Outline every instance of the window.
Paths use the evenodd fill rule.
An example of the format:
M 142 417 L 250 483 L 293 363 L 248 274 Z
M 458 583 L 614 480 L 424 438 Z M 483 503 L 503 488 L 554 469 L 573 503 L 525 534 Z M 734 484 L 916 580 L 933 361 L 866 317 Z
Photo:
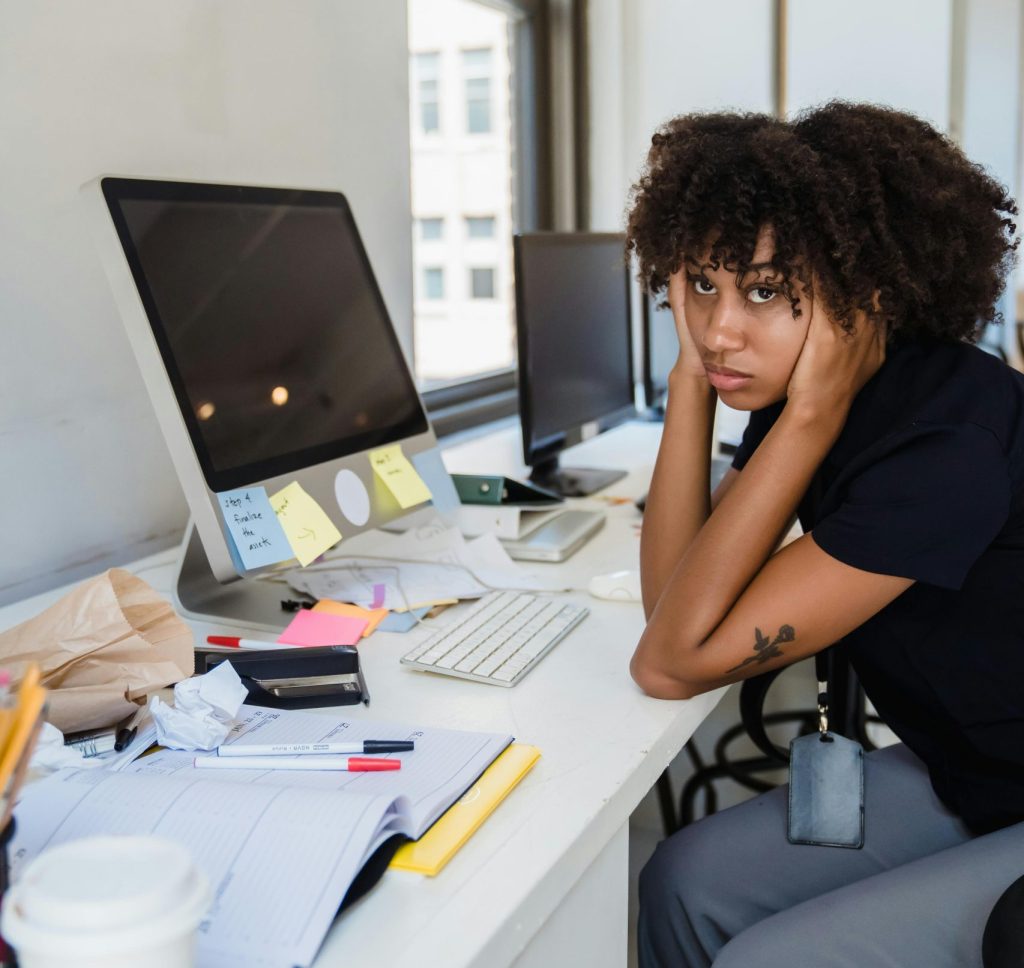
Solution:
M 493 299 L 495 295 L 495 285 L 494 281 L 495 269 L 490 267 L 486 268 L 475 267 L 470 269 L 470 290 L 472 299 Z
M 419 218 L 420 236 L 420 240 L 425 241 L 439 240 L 443 238 L 443 228 L 444 222 L 443 218 Z
M 465 220 L 467 232 L 467 236 L 472 239 L 479 238 L 494 238 L 495 234 L 495 219 L 493 216 L 481 217 L 467 216 Z
M 465 82 L 466 104 L 466 131 L 471 134 L 485 134 L 491 132 L 491 50 L 487 49 L 463 50 L 463 66 Z
M 524 59 L 512 54 L 518 27 L 530 21 L 527 13 L 516 12 L 515 4 L 496 5 L 475 0 L 409 0 L 410 96 L 417 109 L 412 112 L 410 136 L 412 213 L 417 223 L 413 238 L 414 273 L 418 282 L 413 321 L 415 374 L 420 390 L 431 391 L 505 372 L 510 394 L 514 389 L 515 337 L 512 286 L 497 282 L 512 279 L 512 236 L 517 224 L 513 210 L 514 162 L 531 156 L 514 138 L 512 89 L 514 72 Z M 464 95 L 467 109 L 465 124 L 446 110 L 445 124 L 429 138 L 422 137 L 421 111 L 424 55 L 433 96 L 453 102 Z M 487 137 L 466 136 L 467 128 Z
M 439 96 L 440 53 L 436 52 L 424 52 L 415 54 L 415 71 L 420 129 L 423 134 L 437 133 L 440 129 Z
M 423 271 L 423 286 L 424 298 L 431 300 L 439 300 L 444 299 L 444 270 L 440 267 L 426 267 Z

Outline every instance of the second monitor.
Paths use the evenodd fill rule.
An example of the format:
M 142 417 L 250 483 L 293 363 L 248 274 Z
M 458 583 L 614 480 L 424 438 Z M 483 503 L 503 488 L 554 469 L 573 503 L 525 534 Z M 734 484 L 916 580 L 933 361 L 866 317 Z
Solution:
M 514 240 L 520 409 L 525 462 L 532 466 L 530 481 L 566 496 L 588 495 L 625 476 L 625 471 L 594 468 L 560 468 L 558 459 L 561 451 L 635 416 L 630 305 L 629 269 L 624 252 L 624 236 L 616 233 L 539 233 L 517 235 Z

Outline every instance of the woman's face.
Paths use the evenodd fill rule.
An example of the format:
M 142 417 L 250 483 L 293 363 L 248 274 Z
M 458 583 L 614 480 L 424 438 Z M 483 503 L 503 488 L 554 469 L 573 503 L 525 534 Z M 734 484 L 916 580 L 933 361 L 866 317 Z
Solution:
M 803 298 L 801 317 L 793 319 L 792 306 L 781 291 L 779 274 L 771 266 L 773 245 L 770 233 L 762 232 L 753 256 L 751 269 L 743 278 L 723 267 L 715 270 L 706 262 L 687 261 L 669 281 L 669 302 L 679 325 L 681 310 L 685 310 L 685 323 L 710 380 L 727 406 L 746 411 L 760 409 L 785 398 L 788 383 L 804 343 L 810 316 L 806 302 Z

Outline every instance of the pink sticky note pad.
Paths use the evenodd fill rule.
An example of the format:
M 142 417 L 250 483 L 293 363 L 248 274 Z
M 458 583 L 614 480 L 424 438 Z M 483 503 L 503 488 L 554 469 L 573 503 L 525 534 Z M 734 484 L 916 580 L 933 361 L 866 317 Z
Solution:
M 356 645 L 368 623 L 368 619 L 349 616 L 343 616 L 305 609 L 298 612 L 292 621 L 276 640 L 280 643 L 313 647 L 332 645 Z

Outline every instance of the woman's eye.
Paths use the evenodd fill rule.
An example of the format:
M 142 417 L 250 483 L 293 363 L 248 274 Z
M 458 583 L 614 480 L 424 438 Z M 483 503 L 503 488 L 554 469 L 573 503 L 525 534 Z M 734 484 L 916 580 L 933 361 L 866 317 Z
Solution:
M 692 280 L 696 292 L 703 295 L 708 295 L 713 294 L 716 290 L 709 280 L 700 278 L 696 278 Z
M 756 287 L 750 291 L 749 296 L 750 301 L 759 304 L 767 303 L 773 299 L 777 294 L 777 290 L 767 287 Z

